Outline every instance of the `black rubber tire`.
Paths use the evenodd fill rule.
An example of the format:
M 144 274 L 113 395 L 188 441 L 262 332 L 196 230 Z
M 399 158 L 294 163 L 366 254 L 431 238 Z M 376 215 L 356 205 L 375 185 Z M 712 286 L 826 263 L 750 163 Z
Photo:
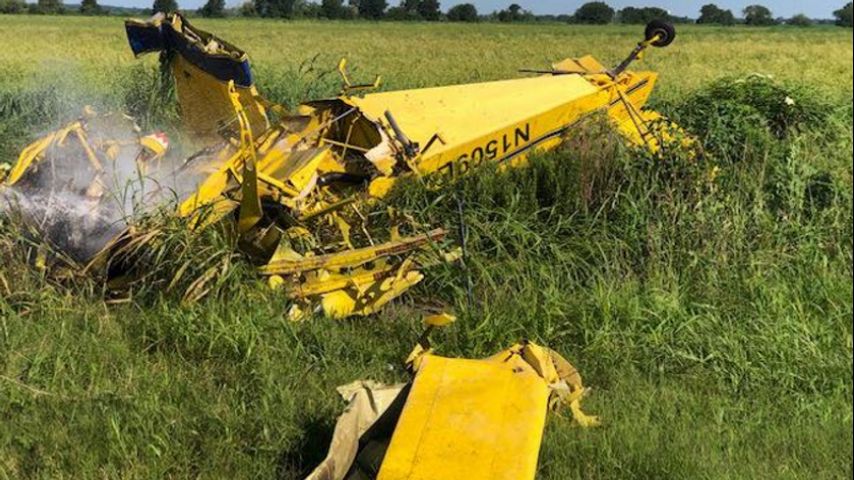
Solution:
M 655 19 L 647 24 L 645 30 L 645 37 L 648 41 L 658 35 L 659 39 L 652 43 L 653 46 L 658 47 L 666 47 L 672 43 L 676 36 L 676 30 L 672 24 L 663 20 Z

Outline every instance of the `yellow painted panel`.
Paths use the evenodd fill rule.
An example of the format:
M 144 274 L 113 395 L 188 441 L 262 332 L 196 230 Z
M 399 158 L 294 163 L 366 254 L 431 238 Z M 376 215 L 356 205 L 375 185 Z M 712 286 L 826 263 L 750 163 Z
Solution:
M 231 124 L 235 119 L 235 112 L 229 96 L 228 83 L 219 80 L 190 63 L 180 55 L 176 55 L 172 64 L 173 76 L 181 111 L 182 120 L 186 128 L 199 135 L 215 135 L 222 124 Z M 253 132 L 257 135 L 265 131 L 269 126 L 264 109 L 255 99 L 255 86 L 250 87 L 236 87 L 241 103 L 246 111 Z
M 382 465 L 378 480 L 525 480 L 534 479 L 550 393 L 546 383 L 518 354 L 505 359 L 478 360 L 452 359 L 429 355 L 424 357 Z

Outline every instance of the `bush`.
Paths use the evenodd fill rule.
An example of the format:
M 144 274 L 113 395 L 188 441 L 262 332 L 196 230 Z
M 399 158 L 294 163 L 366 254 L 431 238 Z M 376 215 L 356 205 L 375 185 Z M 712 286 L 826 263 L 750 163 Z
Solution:
M 615 10 L 603 2 L 590 2 L 581 6 L 575 13 L 572 20 L 576 23 L 585 24 L 607 24 L 613 21 L 615 14 Z
M 448 20 L 454 22 L 478 22 L 478 13 L 476 7 L 470 3 L 463 3 L 465 4 L 460 4 L 453 7 L 448 11 L 447 16 Z
M 687 97 L 674 111 L 678 123 L 699 137 L 705 148 L 726 159 L 736 161 L 744 157 L 744 149 L 757 146 L 763 148 L 775 139 L 781 139 L 803 130 L 826 124 L 833 113 L 833 109 L 815 89 L 802 86 L 781 84 L 766 76 L 756 74 L 743 78 L 735 79 L 731 78 L 719 80 Z
M 798 14 L 787 20 L 786 23 L 788 25 L 802 27 L 807 27 L 813 25 L 814 22 L 810 18 L 803 14 Z

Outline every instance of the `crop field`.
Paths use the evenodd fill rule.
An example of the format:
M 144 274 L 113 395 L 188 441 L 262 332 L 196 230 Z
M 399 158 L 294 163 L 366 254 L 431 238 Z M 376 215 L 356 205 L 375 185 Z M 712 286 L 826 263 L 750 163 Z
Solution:
M 423 283 L 377 315 L 337 322 L 319 317 L 295 324 L 287 319 L 287 299 L 268 288 L 216 228 L 195 237 L 177 228 L 148 268 L 154 281 L 116 299 L 96 279 L 52 280 L 24 258 L 22 240 L 11 223 L 0 214 L 0 478 L 301 478 L 324 457 L 335 420 L 344 406 L 334 387 L 367 378 L 391 383 L 407 380 L 402 364 L 420 334 L 423 306 L 441 304 L 456 312 L 459 321 L 433 335 L 434 347 L 443 355 L 479 359 L 526 337 L 559 351 L 577 366 L 592 390 L 584 408 L 604 419 L 601 428 L 579 429 L 567 415 L 549 415 L 540 458 L 539 479 L 852 478 L 852 409 L 852 257 L 852 30 L 834 27 L 725 28 L 684 26 L 672 47 L 653 51 L 637 66 L 661 74 L 650 104 L 678 122 L 704 146 L 699 158 L 677 152 L 653 159 L 626 148 L 595 122 L 569 134 L 564 148 L 532 160 L 528 168 L 502 172 L 488 166 L 439 192 L 408 186 L 393 199 L 414 217 L 457 233 L 466 224 L 467 263 L 430 268 Z M 566 57 L 592 54 L 608 65 L 620 61 L 638 41 L 642 27 L 612 26 L 297 22 L 201 19 L 193 23 L 248 51 L 261 92 L 290 107 L 302 100 L 334 95 L 340 84 L 333 67 L 345 55 L 359 81 L 381 73 L 385 90 L 515 77 L 519 68 L 541 68 Z M 25 144 L 79 114 L 84 105 L 128 112 L 147 128 L 171 128 L 177 115 L 173 103 L 157 97 L 157 57 L 132 58 L 118 18 L 0 16 L 0 163 L 11 163 Z M 226 265 L 203 300 L 187 304 L 176 285 L 202 273 L 212 257 Z

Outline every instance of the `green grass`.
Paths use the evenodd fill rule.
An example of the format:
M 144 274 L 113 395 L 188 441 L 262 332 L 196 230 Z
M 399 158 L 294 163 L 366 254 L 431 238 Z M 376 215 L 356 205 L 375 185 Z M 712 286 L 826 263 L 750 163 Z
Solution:
M 708 155 L 693 161 L 677 150 L 655 160 L 624 149 L 595 124 L 568 139 L 567 148 L 533 161 L 530 168 L 500 174 L 487 168 L 445 191 L 431 192 L 412 187 L 394 201 L 425 222 L 458 229 L 457 199 L 464 199 L 469 254 L 466 271 L 458 265 L 432 269 L 423 285 L 375 317 L 337 322 L 318 318 L 298 325 L 286 320 L 287 302 L 263 284 L 215 231 L 195 239 L 173 233 L 162 250 L 174 256 L 152 263 L 151 282 L 136 289 L 131 303 L 108 304 L 97 281 L 54 284 L 28 265 L 12 226 L 0 223 L 0 478 L 298 478 L 324 455 L 331 426 L 343 406 L 333 388 L 358 378 L 398 381 L 406 378 L 400 364 L 420 332 L 420 305 L 427 301 L 449 304 L 461 319 L 433 339 L 442 354 L 471 357 L 486 356 L 525 336 L 553 347 L 574 362 L 594 389 L 586 409 L 603 416 L 603 428 L 581 431 L 565 418 L 550 416 L 541 457 L 539 478 L 850 478 L 852 474 L 852 112 L 852 42 L 849 29 L 725 29 L 688 27 L 670 49 L 652 52 L 645 64 L 662 75 L 654 102 L 699 137 Z M 251 52 L 262 90 L 281 101 L 334 93 L 336 79 L 318 75 L 346 53 L 361 75 L 384 74 L 388 89 L 508 77 L 517 67 L 536 66 L 568 55 L 592 53 L 612 63 L 634 42 L 634 27 L 293 23 L 239 20 L 198 22 Z M 167 108 L 154 111 L 146 87 L 154 84 L 154 60 L 132 61 L 115 19 L 0 17 L 0 161 L 10 161 L 16 149 L 87 102 L 128 109 L 160 121 L 174 114 Z M 187 306 L 159 280 L 193 257 L 227 262 L 229 267 L 206 300 Z M 715 81 L 754 72 L 772 74 L 777 80 Z M 75 38 L 78 49 L 59 44 L 60 34 Z M 314 71 L 299 64 L 319 53 Z M 792 110 L 781 107 L 787 95 L 797 102 Z M 473 285 L 471 304 L 465 291 L 469 278 Z

